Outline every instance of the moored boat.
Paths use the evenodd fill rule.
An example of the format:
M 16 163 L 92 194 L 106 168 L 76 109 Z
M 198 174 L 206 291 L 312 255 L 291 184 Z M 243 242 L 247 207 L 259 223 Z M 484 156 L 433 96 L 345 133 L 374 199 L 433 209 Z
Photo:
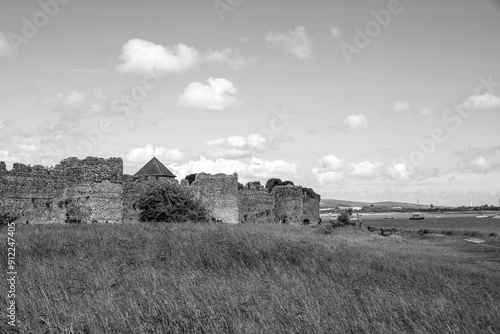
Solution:
M 423 213 L 419 212 L 415 213 L 414 212 L 412 217 L 410 217 L 410 220 L 423 220 L 425 218 Z M 419 211 L 421 211 L 421 207 L 418 199 L 417 198 L 417 202 L 419 209 Z

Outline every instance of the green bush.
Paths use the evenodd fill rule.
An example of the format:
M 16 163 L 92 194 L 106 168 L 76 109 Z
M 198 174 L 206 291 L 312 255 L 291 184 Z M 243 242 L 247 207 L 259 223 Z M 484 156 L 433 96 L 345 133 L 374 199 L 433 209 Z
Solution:
M 137 189 L 134 202 L 134 206 L 140 210 L 140 221 L 145 222 L 185 222 L 189 221 L 196 222 L 207 221 L 207 211 L 204 205 L 200 201 L 195 199 L 189 190 L 174 182 L 164 182 L 146 181 L 147 182 L 137 184 Z
M 349 224 L 350 220 L 350 214 L 349 210 L 341 210 L 339 215 L 337 217 L 338 223 L 342 225 L 346 225 Z

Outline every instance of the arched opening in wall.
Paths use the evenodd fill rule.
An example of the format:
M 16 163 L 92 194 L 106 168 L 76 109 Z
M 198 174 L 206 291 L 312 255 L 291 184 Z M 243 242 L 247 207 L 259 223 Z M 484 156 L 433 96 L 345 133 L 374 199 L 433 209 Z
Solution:
M 247 220 L 247 214 L 244 214 L 243 216 L 245 223 Z

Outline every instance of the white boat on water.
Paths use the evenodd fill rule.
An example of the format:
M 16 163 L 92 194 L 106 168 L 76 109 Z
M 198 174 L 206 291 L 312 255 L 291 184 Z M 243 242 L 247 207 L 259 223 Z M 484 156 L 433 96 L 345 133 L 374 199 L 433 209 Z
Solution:
M 481 201 L 481 215 L 476 216 L 476 218 L 489 218 L 489 216 L 484 214 L 483 212 L 483 208 L 482 203 Z
M 496 215 L 491 218 L 497 219 L 500 219 L 500 215 Z

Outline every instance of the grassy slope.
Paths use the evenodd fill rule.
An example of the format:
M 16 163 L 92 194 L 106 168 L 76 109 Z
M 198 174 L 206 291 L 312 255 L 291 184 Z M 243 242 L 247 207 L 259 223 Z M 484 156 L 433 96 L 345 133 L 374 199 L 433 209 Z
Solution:
M 436 246 L 426 241 L 403 239 L 397 236 L 385 238 L 353 229 L 336 229 L 331 235 L 325 226 L 314 228 L 289 226 L 161 224 L 112 226 L 19 226 L 17 234 L 19 273 L 18 313 L 23 331 L 41 333 L 50 329 L 56 332 L 89 333 L 478 333 L 500 333 L 500 274 L 496 271 L 475 266 L 449 247 Z M 6 263 L 5 243 L 2 242 L 1 262 Z M 2 270 L 0 289 L 6 292 L 4 274 Z M 0 306 L 5 309 L 5 295 Z M 2 228 L 2 241 L 6 232 Z

